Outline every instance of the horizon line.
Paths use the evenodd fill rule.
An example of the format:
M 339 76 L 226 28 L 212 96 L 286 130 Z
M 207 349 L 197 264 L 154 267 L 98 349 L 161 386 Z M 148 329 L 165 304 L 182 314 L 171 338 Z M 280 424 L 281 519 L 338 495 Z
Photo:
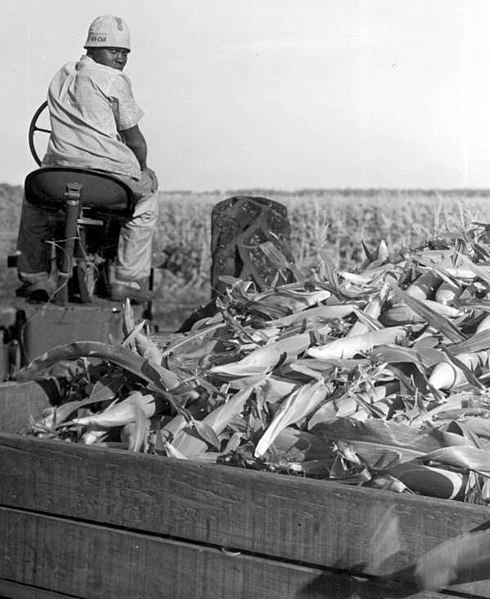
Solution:
M 189 195 L 193 194 L 204 195 L 229 194 L 234 195 L 244 195 L 249 194 L 272 193 L 290 195 L 310 193 L 376 193 L 383 192 L 398 193 L 402 192 L 407 193 L 425 193 L 429 194 L 448 193 L 490 193 L 490 183 L 488 187 L 425 187 L 421 186 L 407 187 L 387 187 L 383 186 L 379 187 L 370 186 L 360 187 L 353 186 L 317 187 L 300 187 L 293 189 L 289 189 L 270 187 L 248 187 L 199 190 L 185 189 L 159 189 L 157 193 L 168 194 L 182 194 Z M 3 182 L 0 185 L 2 187 L 23 188 L 23 183 L 15 184 Z

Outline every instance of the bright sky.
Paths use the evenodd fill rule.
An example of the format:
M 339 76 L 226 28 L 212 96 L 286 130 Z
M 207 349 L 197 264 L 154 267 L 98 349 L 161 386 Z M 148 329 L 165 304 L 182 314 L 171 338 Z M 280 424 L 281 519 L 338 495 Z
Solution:
M 18 185 L 35 166 L 27 147 L 27 130 L 32 114 L 45 97 L 50 78 L 62 63 L 80 58 L 90 22 L 101 13 L 122 16 L 131 30 L 133 47 L 126 71 L 132 81 L 136 99 L 146 114 L 140 125 L 149 145 L 149 165 L 157 171 L 162 189 L 225 190 L 254 187 L 284 189 L 348 187 L 441 188 L 490 187 L 490 0 L 160 0 L 0 0 L 0 66 L 3 121 L 0 151 L 0 181 Z

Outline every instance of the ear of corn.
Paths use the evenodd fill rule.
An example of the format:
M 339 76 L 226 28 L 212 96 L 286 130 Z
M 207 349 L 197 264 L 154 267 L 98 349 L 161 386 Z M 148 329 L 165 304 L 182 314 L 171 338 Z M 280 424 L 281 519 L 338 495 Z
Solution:
M 402 482 L 409 488 L 418 493 L 425 495 L 447 499 L 454 499 L 463 498 L 468 480 L 468 476 L 464 474 L 446 469 L 427 466 L 416 462 L 398 464 L 389 469 L 388 472 Z
M 88 445 L 92 445 L 100 442 L 104 440 L 108 436 L 108 432 L 107 428 L 94 425 L 90 425 L 84 433 L 82 434 L 81 439 L 82 443 Z
M 144 358 L 157 364 L 161 365 L 163 356 L 162 357 L 162 352 L 154 342 L 147 336 L 141 333 L 137 333 L 135 337 L 136 348 L 139 354 Z
M 390 287 L 385 283 L 377 294 L 372 297 L 364 310 L 365 315 L 373 319 L 377 319 L 379 316 L 387 300 Z M 362 322 L 357 321 L 351 328 L 345 337 L 355 337 L 355 336 L 370 332 L 371 328 Z
M 449 304 L 458 298 L 462 294 L 462 289 L 456 285 L 452 283 L 447 281 L 443 281 L 436 291 L 435 300 L 442 304 Z
M 437 389 L 449 389 L 467 382 L 467 377 L 464 370 L 452 363 L 445 361 L 436 365 L 428 380 L 429 385 Z M 489 352 L 484 350 L 484 352 L 460 354 L 456 358 L 472 372 L 474 373 L 488 362 Z
M 413 324 L 425 322 L 424 318 L 405 304 L 401 303 L 397 303 L 384 311 L 379 320 L 381 324 L 387 327 L 398 326 L 405 324 Z
M 438 288 L 442 281 L 441 277 L 433 271 L 428 271 L 421 275 L 407 288 L 406 292 L 407 294 L 420 300 L 433 298 Z
M 309 320 L 327 321 L 338 318 L 345 318 L 354 312 L 356 305 L 352 303 L 346 304 L 328 304 L 313 308 L 284 317 L 266 323 L 266 326 L 273 327 L 286 327 L 302 321 Z
M 395 289 L 394 293 L 412 309 L 424 318 L 428 324 L 445 335 L 450 341 L 460 341 L 464 339 L 464 335 L 459 331 L 455 325 L 451 323 L 448 319 L 422 301 L 400 289 Z
M 334 451 L 331 445 L 324 442 L 314 435 L 306 431 L 301 431 L 296 428 L 289 426 L 281 430 L 275 438 L 271 446 L 275 452 L 278 452 L 289 460 L 297 462 L 309 462 L 313 460 L 330 460 L 334 458 Z
M 220 442 L 215 432 L 211 426 L 204 421 L 200 421 L 192 419 L 192 424 L 198 435 L 209 445 L 220 451 Z
M 167 452 L 168 456 L 173 458 L 187 460 L 187 456 L 177 450 L 171 443 L 167 442 L 166 444 L 165 442 L 165 449 Z
M 404 303 L 398 303 L 384 311 L 379 321 L 386 326 L 395 326 L 403 324 L 413 324 L 425 322 L 427 320 L 420 311 L 418 312 Z M 421 307 L 424 306 L 438 315 L 448 318 L 455 318 L 463 315 L 459 309 L 443 303 L 439 303 L 431 300 L 421 299 Z
M 470 270 L 475 276 L 484 281 L 487 286 L 490 286 L 490 267 L 487 265 L 479 265 L 475 264 L 466 256 L 459 254 L 459 258 L 462 262 L 463 266 Z
M 490 314 L 487 314 L 481 321 L 478 325 L 476 329 L 476 333 L 479 333 L 490 329 Z
M 241 377 L 249 375 L 256 375 L 268 373 L 285 355 L 286 364 L 290 360 L 294 359 L 310 345 L 310 336 L 307 332 L 302 334 L 295 335 L 274 343 L 270 343 L 260 348 L 255 350 L 238 362 L 215 367 L 211 369 L 211 373 L 232 377 Z
M 150 420 L 146 416 L 145 412 L 137 403 L 134 407 L 135 420 L 124 425 L 121 431 L 121 441 L 127 443 L 129 451 L 140 452 L 144 447 L 145 439 L 150 426 Z
M 199 436 L 193 434 L 192 425 L 189 425 L 179 431 L 172 443 L 172 448 L 184 455 L 188 456 L 202 452 L 210 445 L 215 445 L 218 437 L 224 429 L 243 409 L 253 390 L 249 388 L 238 393 L 230 400 L 214 410 L 203 419 L 202 423 L 213 430 L 213 436 L 212 440 L 206 439 L 206 434 Z
M 318 405 L 325 397 L 327 390 L 323 381 L 319 381 L 305 386 L 294 392 L 287 398 L 285 399 L 268 428 L 258 443 L 255 450 L 255 457 L 261 457 L 267 450 L 282 430 L 288 426 L 304 418 L 318 406 Z
M 136 325 L 134 317 L 134 312 L 132 308 L 130 300 L 127 298 L 124 305 L 123 316 L 123 332 L 125 337 L 131 333 L 135 328 Z
M 344 338 L 331 342 L 320 347 L 313 347 L 309 349 L 307 353 L 311 357 L 325 360 L 351 358 L 358 354 L 372 350 L 376 346 L 400 342 L 407 334 L 407 330 L 401 327 L 392 327 L 354 337 Z
M 326 300 L 331 297 L 331 292 L 326 289 L 321 289 L 313 291 L 306 291 L 296 284 L 293 286 L 286 286 L 282 287 L 276 292 L 267 291 L 259 295 L 249 304 L 249 308 L 254 311 L 264 312 L 266 314 L 273 317 L 275 316 L 279 317 L 299 311 L 305 310 L 309 307 L 314 306 Z
M 466 283 L 472 281 L 478 277 L 477 273 L 473 270 L 469 268 L 459 267 L 448 267 L 444 270 L 451 276 L 456 279 Z
M 151 395 L 143 395 L 139 392 L 133 392 L 128 398 L 113 405 L 103 412 L 84 417 L 74 419 L 73 423 L 84 426 L 113 427 L 123 426 L 137 420 L 139 411 L 142 411 L 145 417 L 149 418 L 155 414 L 155 398 Z
M 280 377 L 276 375 L 271 375 L 264 380 L 263 387 L 264 394 L 266 397 L 268 404 L 273 405 L 280 401 L 291 393 L 299 385 L 298 381 L 293 380 L 285 377 Z

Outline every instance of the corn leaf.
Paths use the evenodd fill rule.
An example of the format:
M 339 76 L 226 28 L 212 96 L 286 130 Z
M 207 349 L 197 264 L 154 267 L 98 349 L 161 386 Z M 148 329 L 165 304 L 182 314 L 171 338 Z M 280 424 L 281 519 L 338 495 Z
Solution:
M 331 294 L 328 290 L 324 289 L 313 291 L 307 291 L 303 288 L 300 292 L 281 287 L 275 292 L 267 292 L 257 297 L 249 304 L 248 308 L 252 310 L 264 311 L 267 315 L 272 316 L 275 314 L 282 317 L 312 307 L 329 298 Z
M 124 332 L 123 330 L 125 336 L 129 335 L 134 328 L 135 328 L 135 324 L 134 313 L 129 299 L 126 299 L 124 306 L 123 313 L 123 322 Z
M 255 457 L 261 457 L 267 450 L 281 431 L 288 426 L 301 420 L 310 414 L 326 396 L 327 388 L 323 380 L 306 385 L 295 391 L 284 400 L 266 431 L 259 441 L 254 452 Z
M 135 416 L 135 420 L 125 425 L 121 433 L 121 440 L 128 443 L 128 451 L 139 452 L 144 448 L 145 441 L 150 425 L 150 421 L 147 417 L 143 409 L 139 406 L 135 405 L 134 410 Z
M 356 310 L 356 315 L 358 316 L 358 320 L 351 328 L 347 334 L 347 337 L 352 337 L 370 332 L 373 328 L 376 330 L 382 326 L 376 322 L 387 299 L 390 287 L 385 282 L 382 286 L 379 292 L 377 293 L 370 299 L 363 312 Z
M 308 430 L 312 430 L 317 425 L 321 423 L 328 422 L 340 417 L 351 417 L 357 420 L 364 420 L 369 416 L 369 412 L 355 400 L 352 394 L 345 394 L 337 400 L 328 400 L 317 409 L 312 415 L 308 422 Z M 317 434 L 317 429 L 314 434 Z
M 426 366 L 431 366 L 435 362 L 429 361 L 428 365 L 424 360 L 425 356 L 435 354 L 437 359 L 436 363 L 440 362 L 442 354 L 437 350 L 432 350 L 424 356 L 424 353 L 410 348 L 391 346 L 382 346 L 373 349 L 372 355 L 375 360 L 379 362 L 394 363 L 412 363 L 417 366 L 420 372 L 425 372 Z
M 467 478 L 464 474 L 440 468 L 431 467 L 415 462 L 403 462 L 395 465 L 387 469 L 388 473 L 395 477 L 407 486 L 411 490 L 420 494 L 447 499 L 462 498 L 467 484 Z
M 301 462 L 315 460 L 330 460 L 334 458 L 334 453 L 332 445 L 323 441 L 313 434 L 291 427 L 287 427 L 279 432 L 271 446 L 271 450 L 276 457 L 279 456 L 288 461 L 293 462 Z
M 215 448 L 219 451 L 220 449 L 220 442 L 215 432 L 211 426 L 204 421 L 200 421 L 193 419 L 192 424 L 198 435 L 209 445 Z
M 448 344 L 448 349 L 454 354 L 468 353 L 477 352 L 490 349 L 490 330 L 483 330 L 462 341 L 456 343 Z
M 446 447 L 456 445 L 467 445 L 467 441 L 459 435 L 433 429 L 426 432 L 420 431 L 409 425 L 395 422 L 371 419 L 361 422 L 347 418 L 337 418 L 333 421 L 320 423 L 312 427 L 311 431 L 326 440 L 332 441 L 345 440 L 352 442 L 356 441 L 383 445 L 396 448 L 406 448 L 424 454 Z
M 112 391 L 110 396 L 103 398 L 91 398 L 84 400 L 68 402 L 54 408 L 54 420 L 53 424 L 56 426 L 63 425 L 70 415 L 79 409 L 90 405 L 94 405 L 114 400 L 114 394 Z
M 174 458 L 179 459 L 188 460 L 189 458 L 185 455 L 176 449 L 171 443 L 167 442 L 165 444 L 165 450 L 167 451 L 167 455 Z
M 142 373 L 142 367 L 144 363 L 144 359 L 131 350 L 121 346 L 116 346 L 100 342 L 88 341 L 76 342 L 56 347 L 35 359 L 26 367 L 20 370 L 17 374 L 16 381 L 22 381 L 33 380 L 43 376 L 43 372 L 48 368 L 61 361 L 68 360 L 75 360 L 82 357 L 103 359 L 124 369 L 142 379 L 148 382 L 151 380 Z
M 260 348 L 255 350 L 239 361 L 214 367 L 210 369 L 210 373 L 230 377 L 258 376 L 263 375 L 270 371 L 281 361 L 287 362 L 293 360 L 300 354 L 307 349 L 310 343 L 310 334 L 304 333 L 282 339 L 282 340 L 268 344 Z
M 452 341 L 457 342 L 461 341 L 465 339 L 464 335 L 446 318 L 427 306 L 427 304 L 415 297 L 411 296 L 400 288 L 394 289 L 394 294 L 404 301 L 407 305 L 424 319 L 431 326 L 443 334 Z
M 490 267 L 486 266 L 478 265 L 474 263 L 466 256 L 462 254 L 458 254 L 458 258 L 461 260 L 463 267 L 465 267 L 474 273 L 477 277 L 481 279 L 490 287 Z
M 184 337 L 183 339 L 177 340 L 172 344 L 169 345 L 162 353 L 163 358 L 173 353 L 178 349 L 183 349 L 181 348 L 190 343 L 207 335 L 212 334 L 226 326 L 223 322 L 219 321 L 209 325 L 203 329 L 200 329 L 189 334 Z
M 262 387 L 266 400 L 268 404 L 274 404 L 283 399 L 295 390 L 299 385 L 298 381 L 282 377 L 275 375 L 271 375 L 265 379 Z
M 143 358 L 160 365 L 162 362 L 163 357 L 162 352 L 158 346 L 146 335 L 138 332 L 135 336 L 135 341 L 136 349 Z
M 205 426 L 210 427 L 214 432 L 214 441 L 219 436 L 235 417 L 239 415 L 253 391 L 253 387 L 239 392 L 229 400 L 214 410 L 201 421 Z M 172 443 L 172 447 L 186 456 L 197 455 L 206 451 L 208 447 L 208 441 L 201 437 L 196 436 L 190 424 L 178 433 Z M 214 445 L 210 441 L 209 444 Z
M 305 320 L 326 321 L 338 318 L 345 318 L 354 312 L 357 307 L 355 303 L 346 303 L 344 304 L 331 304 L 323 305 L 292 314 L 266 323 L 266 326 L 271 327 L 286 327 Z
M 472 470 L 486 476 L 490 476 L 490 451 L 484 449 L 480 449 L 470 446 L 468 441 L 465 440 L 468 445 L 462 446 L 458 446 L 444 447 L 430 452 L 424 455 L 424 461 L 431 461 L 464 469 Z

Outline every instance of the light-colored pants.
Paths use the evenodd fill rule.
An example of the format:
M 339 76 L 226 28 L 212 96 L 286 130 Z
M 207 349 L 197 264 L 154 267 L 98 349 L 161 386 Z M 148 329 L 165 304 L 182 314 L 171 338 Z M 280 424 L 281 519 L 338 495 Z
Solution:
M 117 257 L 115 265 L 115 279 L 123 281 L 132 281 L 146 279 L 150 276 L 152 257 L 152 242 L 158 219 L 158 196 L 156 190 L 152 189 L 152 180 L 145 171 L 139 181 L 127 177 L 117 176 L 133 190 L 137 201 L 133 215 L 121 228 L 118 245 Z M 50 271 L 52 228 L 48 212 L 42 208 L 29 203 L 24 199 L 22 209 L 17 248 L 20 253 L 18 257 L 18 272 L 20 280 L 32 283 L 40 283 L 48 279 Z

